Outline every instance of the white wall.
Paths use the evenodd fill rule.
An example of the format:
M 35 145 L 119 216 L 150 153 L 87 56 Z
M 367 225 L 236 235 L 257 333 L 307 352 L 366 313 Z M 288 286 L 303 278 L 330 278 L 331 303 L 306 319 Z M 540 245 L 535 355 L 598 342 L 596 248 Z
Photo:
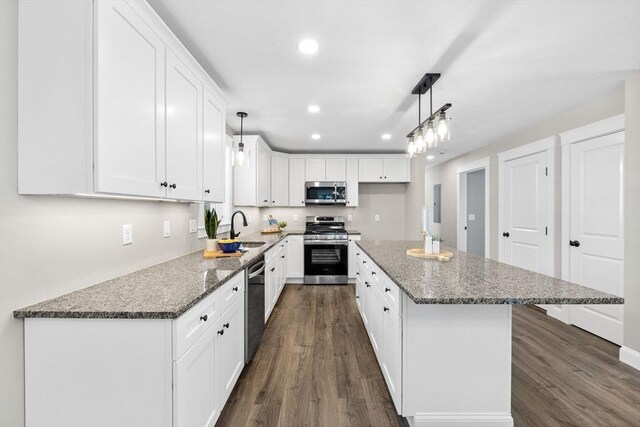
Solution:
M 425 166 L 426 160 L 424 155 L 420 155 L 411 159 L 411 181 L 408 185 L 405 200 L 405 239 L 410 240 L 422 240 L 421 230 L 422 224 L 422 208 L 425 203 L 425 191 L 433 191 L 425 189 Z M 432 208 L 429 213 L 433 215 Z
M 326 206 L 291 208 L 284 207 L 276 208 L 260 208 L 261 215 L 271 215 L 280 221 L 288 221 L 287 229 L 294 230 L 301 230 L 305 228 L 305 216 L 322 215 L 343 215 L 346 221 L 348 215 L 352 215 L 353 221 L 346 223 L 346 228 L 360 230 L 363 239 L 380 240 L 402 240 L 405 236 L 405 195 L 407 184 L 359 184 L 359 205 L 355 207 Z M 380 221 L 374 221 L 375 213 L 379 215 Z M 298 214 L 298 222 L 294 222 L 293 216 Z

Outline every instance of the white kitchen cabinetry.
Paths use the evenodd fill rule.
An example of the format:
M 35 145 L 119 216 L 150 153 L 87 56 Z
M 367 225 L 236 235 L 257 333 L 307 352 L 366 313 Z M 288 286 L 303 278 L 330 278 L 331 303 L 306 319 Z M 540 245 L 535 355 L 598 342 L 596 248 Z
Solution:
M 208 90 L 220 100 L 225 99 L 221 91 L 146 2 L 129 0 L 115 0 L 68 2 L 42 2 L 26 0 L 19 3 L 19 98 L 18 185 L 20 194 L 61 194 L 85 196 L 117 195 L 194 200 L 203 200 L 203 91 Z M 223 139 L 224 126 L 215 129 Z M 47 64 L 47 73 L 42 73 L 42 64 Z
M 218 202 L 225 202 L 225 173 L 226 167 L 231 167 L 225 164 L 225 147 L 224 143 L 225 127 L 225 110 L 224 103 L 209 90 L 204 90 L 203 115 L 203 201 Z
M 374 158 L 359 158 L 359 182 L 364 183 L 380 182 L 385 183 L 399 183 L 410 182 L 410 166 L 409 159 L 403 156 L 398 157 Z
M 346 181 L 346 159 L 342 158 L 327 158 L 325 161 L 325 181 Z
M 244 295 L 240 295 L 236 300 L 222 315 L 220 321 L 220 327 L 216 332 L 220 340 L 220 389 L 221 408 L 227 400 L 232 390 L 244 367 L 245 334 L 244 315 Z
M 268 319 L 273 311 L 286 282 L 287 276 L 287 270 L 288 258 L 287 260 L 288 246 L 287 239 L 285 238 L 265 253 L 265 323 Z
M 401 393 L 402 359 L 402 330 L 401 319 L 398 313 L 384 303 L 382 316 L 383 318 L 382 345 L 383 349 L 382 360 L 382 370 L 390 393 L 395 404 L 396 408 L 401 408 Z
M 305 162 L 305 171 L 306 181 L 326 181 L 326 160 L 321 158 L 307 158 Z
M 349 235 L 348 258 L 348 277 L 350 281 L 356 278 L 357 266 L 357 258 L 358 248 L 355 242 L 361 240 L 361 235 Z
M 289 158 L 289 206 L 305 206 L 305 183 L 306 179 L 305 170 L 305 159 L 299 158 Z
M 347 196 L 347 207 L 354 207 L 358 206 L 359 202 L 359 178 L 358 174 L 359 166 L 359 160 L 356 158 L 350 158 L 346 160 L 346 174 Z
M 202 104 L 202 84 L 182 61 L 167 49 L 166 58 L 166 167 L 167 197 L 174 199 L 197 200 L 202 199 L 202 131 L 201 126 Z
M 234 166 L 234 206 L 269 206 L 271 199 L 271 151 L 267 145 L 261 137 L 256 135 L 243 135 L 244 150 L 246 155 L 246 165 L 242 166 Z M 234 146 L 236 149 L 240 140 L 239 136 L 234 136 Z
M 289 160 L 286 156 L 274 154 L 271 157 L 271 206 L 289 206 Z
M 288 265 L 287 277 L 293 279 L 304 279 L 304 241 L 302 235 L 289 235 L 286 240 L 288 241 L 287 260 L 288 258 L 287 267 Z

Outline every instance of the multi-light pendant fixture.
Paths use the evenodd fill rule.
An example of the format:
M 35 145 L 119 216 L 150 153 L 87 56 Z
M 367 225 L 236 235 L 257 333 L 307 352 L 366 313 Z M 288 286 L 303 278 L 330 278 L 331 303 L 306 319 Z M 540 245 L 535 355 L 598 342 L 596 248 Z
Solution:
M 234 165 L 240 167 L 244 166 L 247 160 L 247 155 L 244 151 L 243 134 L 243 120 L 249 115 L 245 112 L 237 112 L 237 116 L 241 118 L 240 140 L 237 151 L 234 154 Z
M 430 73 L 426 73 L 412 91 L 412 94 L 419 96 L 418 107 L 418 126 L 407 134 L 407 156 L 411 158 L 418 154 L 426 152 L 427 149 L 436 148 L 438 144 L 450 140 L 450 119 L 446 117 L 446 112 L 453 104 L 447 103 L 434 112 L 433 110 L 432 91 L 432 86 L 439 78 L 441 74 Z M 428 90 L 430 94 L 430 116 L 422 122 L 421 115 L 421 96 L 427 92 Z

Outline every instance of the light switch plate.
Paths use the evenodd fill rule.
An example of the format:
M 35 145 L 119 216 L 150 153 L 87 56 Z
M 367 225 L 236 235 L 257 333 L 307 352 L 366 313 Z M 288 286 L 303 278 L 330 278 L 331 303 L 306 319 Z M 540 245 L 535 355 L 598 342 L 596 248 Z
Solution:
M 353 221 L 353 217 L 350 213 L 347 217 L 347 221 L 349 222 Z
M 268 216 L 266 214 L 264 215 L 263 215 L 262 219 L 263 221 L 267 221 L 268 220 Z
M 468 214 L 468 220 L 474 221 L 475 219 L 475 214 Z
M 171 228 L 170 221 L 164 221 L 163 226 L 163 237 L 165 238 L 170 237 L 171 233 Z
M 195 233 L 197 230 L 197 221 L 194 219 L 190 219 L 189 224 L 189 233 Z
M 293 221 L 296 222 L 298 221 L 298 216 L 299 215 L 295 214 L 293 216 Z
M 122 245 L 131 245 L 132 243 L 132 225 L 130 224 L 124 224 L 122 227 Z
M 379 214 L 375 214 L 374 217 L 374 221 L 379 221 L 380 219 L 380 218 Z

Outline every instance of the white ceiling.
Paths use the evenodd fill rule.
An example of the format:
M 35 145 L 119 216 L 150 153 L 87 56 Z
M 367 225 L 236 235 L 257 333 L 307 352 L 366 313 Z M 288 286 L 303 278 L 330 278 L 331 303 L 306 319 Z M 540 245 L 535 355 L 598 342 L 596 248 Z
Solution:
M 451 101 L 452 138 L 435 161 L 451 158 L 622 88 L 624 78 L 640 69 L 640 1 L 282 1 L 236 1 L 150 0 L 151 5 L 226 93 L 231 101 L 227 111 L 229 125 L 239 131 L 238 111 L 246 111 L 245 133 L 261 133 L 273 148 L 294 152 L 403 152 L 405 134 L 417 124 L 417 97 L 409 93 L 425 72 L 443 73 L 433 92 L 434 109 Z M 305 37 L 315 38 L 321 47 L 314 56 L 304 56 L 296 46 Z M 320 114 L 306 112 L 308 104 L 320 104 Z M 311 133 L 321 133 L 321 141 L 311 140 Z M 428 110 L 428 96 L 423 99 L 423 113 Z M 382 133 L 392 133 L 391 140 L 381 140 Z

